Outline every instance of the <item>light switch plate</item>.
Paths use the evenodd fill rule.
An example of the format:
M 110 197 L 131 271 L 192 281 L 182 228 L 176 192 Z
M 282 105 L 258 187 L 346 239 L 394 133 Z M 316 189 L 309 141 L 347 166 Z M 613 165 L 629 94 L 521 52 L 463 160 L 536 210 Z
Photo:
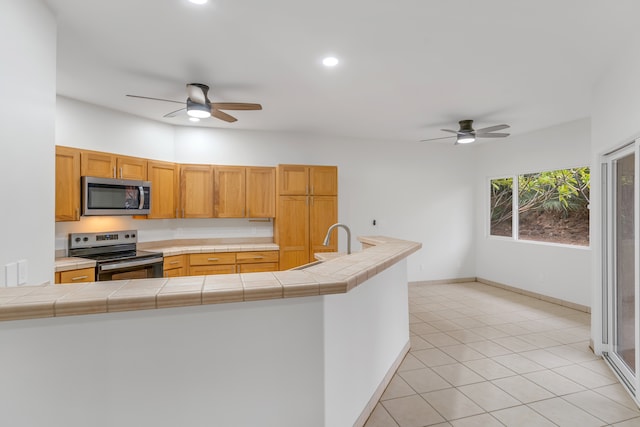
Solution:
M 5 282 L 7 287 L 16 287 L 18 284 L 18 264 L 14 262 L 15 263 L 10 263 L 5 265 Z
M 19 260 L 18 263 L 18 285 L 24 285 L 27 283 L 28 279 L 27 260 Z

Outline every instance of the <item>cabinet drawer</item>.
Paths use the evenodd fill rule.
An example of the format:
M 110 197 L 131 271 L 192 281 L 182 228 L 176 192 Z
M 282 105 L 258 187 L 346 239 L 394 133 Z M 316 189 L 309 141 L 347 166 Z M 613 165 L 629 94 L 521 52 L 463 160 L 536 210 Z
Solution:
M 279 259 L 279 251 L 262 251 L 260 252 L 239 252 L 236 254 L 237 264 L 252 263 L 277 263 Z
M 256 263 L 238 264 L 237 269 L 239 273 L 265 272 L 278 271 L 279 266 L 277 262 L 265 262 L 263 263 Z
M 84 269 L 72 270 L 60 272 L 60 283 L 72 283 L 91 282 L 95 282 L 95 268 L 86 268 Z
M 196 266 L 200 265 L 204 266 L 209 265 L 216 265 L 235 264 L 236 260 L 236 253 L 204 253 L 200 254 L 189 254 L 189 262 L 190 266 Z M 194 274 L 191 269 L 190 274 Z
M 176 255 L 172 256 L 168 256 L 164 257 L 163 262 L 163 269 L 166 271 L 171 269 L 175 269 L 185 267 L 186 264 L 185 259 L 185 255 Z
M 191 266 L 189 269 L 189 275 L 192 276 L 208 275 L 223 274 L 232 274 L 236 273 L 236 267 L 234 263 L 229 265 L 218 265 L 196 266 Z
M 174 268 L 166 270 L 167 269 L 164 270 L 163 277 L 167 278 L 172 277 L 177 277 L 186 276 L 186 270 L 183 266 L 178 268 Z

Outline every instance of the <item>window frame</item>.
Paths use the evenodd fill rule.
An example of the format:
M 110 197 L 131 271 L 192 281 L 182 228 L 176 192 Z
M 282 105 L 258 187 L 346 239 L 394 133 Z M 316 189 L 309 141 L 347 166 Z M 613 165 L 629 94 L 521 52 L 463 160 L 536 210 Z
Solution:
M 485 181 L 484 196 L 485 204 L 485 238 L 498 241 L 510 241 L 528 244 L 575 248 L 580 249 L 591 249 L 592 242 L 590 237 L 588 245 L 581 245 L 566 243 L 550 242 L 538 240 L 519 239 L 519 177 L 522 175 L 533 174 L 550 171 L 588 167 L 591 173 L 592 165 L 583 165 L 563 167 L 549 168 L 529 172 L 511 173 L 489 176 Z M 494 179 L 512 179 L 512 236 L 500 236 L 491 234 L 491 184 Z M 589 234 L 591 234 L 591 213 L 589 216 Z M 589 182 L 589 190 L 591 196 L 591 182 Z M 592 209 L 589 205 L 589 213 Z

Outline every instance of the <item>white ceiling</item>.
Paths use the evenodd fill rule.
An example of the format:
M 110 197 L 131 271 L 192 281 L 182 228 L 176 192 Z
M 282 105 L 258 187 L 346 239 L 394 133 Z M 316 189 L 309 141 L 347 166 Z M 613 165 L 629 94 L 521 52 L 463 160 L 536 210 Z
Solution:
M 474 119 L 476 128 L 508 122 L 513 135 L 589 116 L 591 89 L 612 57 L 622 53 L 628 37 L 635 36 L 635 21 L 640 12 L 638 0 L 397 0 L 393 1 L 359 0 L 213 0 L 201 7 L 184 0 L 45 0 L 58 16 L 58 94 L 171 124 L 192 126 L 185 116 L 165 119 L 161 116 L 180 107 L 175 104 L 124 97 L 129 94 L 178 100 L 186 100 L 185 83 L 197 82 L 211 85 L 210 98 L 215 102 L 255 102 L 263 104 L 263 111 L 229 112 L 239 119 L 232 124 L 208 118 L 195 126 L 316 133 L 405 142 L 446 135 L 439 128 L 456 128 L 459 119 Z M 323 56 L 336 55 L 341 63 L 331 70 L 320 65 Z

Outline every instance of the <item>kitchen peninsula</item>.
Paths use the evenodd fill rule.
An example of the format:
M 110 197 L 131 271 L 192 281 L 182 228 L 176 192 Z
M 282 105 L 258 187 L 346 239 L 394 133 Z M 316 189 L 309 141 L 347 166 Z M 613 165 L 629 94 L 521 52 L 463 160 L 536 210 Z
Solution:
M 15 387 L 0 405 L 0 411 L 24 422 L 13 425 L 120 425 L 192 425 L 339 426 L 362 425 L 409 347 L 406 257 L 422 247 L 417 243 L 385 237 L 360 237 L 366 249 L 299 270 L 272 272 L 121 281 L 55 286 L 0 289 L 0 324 L 0 339 L 3 343 L 0 363 L 10 367 L 0 388 Z M 36 400 L 40 411 L 24 411 L 25 406 Z

